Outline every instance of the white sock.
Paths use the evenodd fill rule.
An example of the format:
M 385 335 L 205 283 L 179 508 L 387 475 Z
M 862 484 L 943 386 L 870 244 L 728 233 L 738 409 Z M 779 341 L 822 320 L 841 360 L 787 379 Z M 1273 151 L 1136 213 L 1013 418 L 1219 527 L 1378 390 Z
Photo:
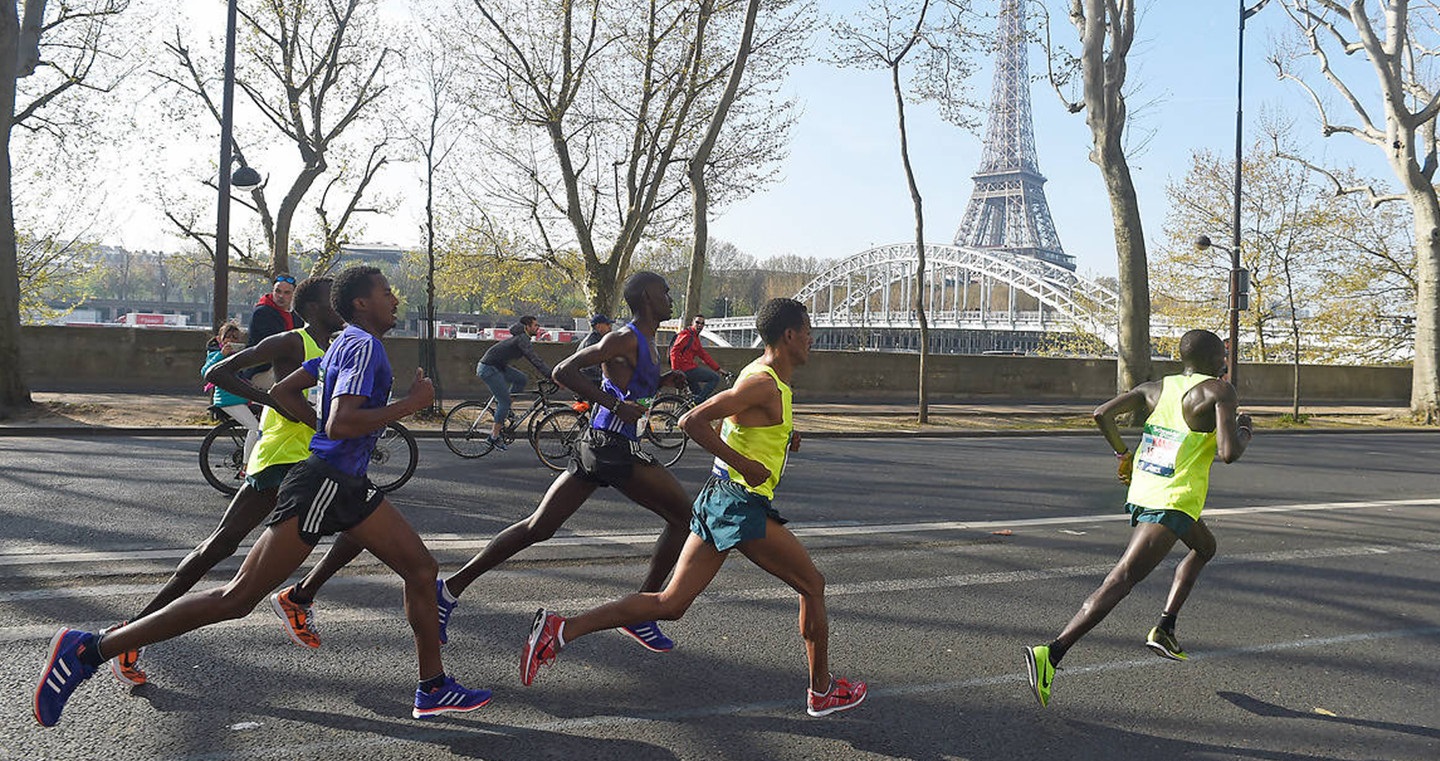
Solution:
M 563 648 L 566 644 L 563 632 L 566 623 L 563 619 L 557 630 L 557 641 L 560 648 Z
M 452 594 L 448 588 L 448 585 L 442 582 L 439 588 L 441 593 L 442 599 L 449 604 L 454 604 L 458 602 L 458 598 Z

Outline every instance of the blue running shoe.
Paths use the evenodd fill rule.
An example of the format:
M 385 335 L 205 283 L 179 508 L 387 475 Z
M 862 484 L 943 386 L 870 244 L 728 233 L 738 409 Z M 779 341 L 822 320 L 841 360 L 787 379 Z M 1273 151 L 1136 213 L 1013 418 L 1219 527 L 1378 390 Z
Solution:
M 436 595 L 439 621 L 439 640 L 442 645 L 448 643 L 448 622 L 454 610 L 458 605 L 458 599 L 452 599 L 445 587 L 444 579 L 437 579 L 437 591 Z
M 81 662 L 79 655 L 95 644 L 95 635 L 88 632 L 62 627 L 52 638 L 49 653 L 34 694 L 33 706 L 35 718 L 41 726 L 50 727 L 56 725 L 67 700 L 77 686 L 95 673 L 96 669 Z
M 492 694 L 490 690 L 482 689 L 471 690 L 464 687 L 454 679 L 447 676 L 443 687 L 427 693 L 417 689 L 412 716 L 418 720 L 449 712 L 468 712 L 476 710 L 487 704 L 491 699 Z
M 646 621 L 638 624 L 622 627 L 621 631 L 635 640 L 647 649 L 653 652 L 670 652 L 674 647 L 674 642 L 662 633 L 655 621 Z

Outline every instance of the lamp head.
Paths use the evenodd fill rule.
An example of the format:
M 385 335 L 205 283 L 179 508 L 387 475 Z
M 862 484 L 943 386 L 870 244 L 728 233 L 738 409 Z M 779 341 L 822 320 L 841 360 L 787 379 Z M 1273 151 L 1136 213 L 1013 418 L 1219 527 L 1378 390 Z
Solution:
M 1207 235 L 1200 235 L 1195 239 L 1194 244 L 1197 249 L 1202 251 L 1207 250 L 1212 247 L 1212 241 Z
M 262 179 L 259 173 L 253 168 L 247 165 L 243 165 L 232 174 L 231 183 L 236 190 L 243 191 L 248 191 L 253 190 L 262 184 Z

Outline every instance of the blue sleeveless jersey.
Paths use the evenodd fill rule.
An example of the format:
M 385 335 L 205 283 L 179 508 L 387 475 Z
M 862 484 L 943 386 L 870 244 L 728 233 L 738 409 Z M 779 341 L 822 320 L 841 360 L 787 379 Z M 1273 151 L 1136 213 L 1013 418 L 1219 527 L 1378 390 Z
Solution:
M 633 321 L 624 326 L 635 334 L 638 340 L 636 365 L 627 388 L 623 390 L 616 386 L 607 375 L 602 381 L 601 388 L 623 401 L 633 401 L 653 397 L 659 388 L 660 370 L 650 343 Z M 636 424 L 623 421 L 619 416 L 604 408 L 600 408 L 591 421 L 592 427 L 617 433 L 632 441 L 638 441 Z

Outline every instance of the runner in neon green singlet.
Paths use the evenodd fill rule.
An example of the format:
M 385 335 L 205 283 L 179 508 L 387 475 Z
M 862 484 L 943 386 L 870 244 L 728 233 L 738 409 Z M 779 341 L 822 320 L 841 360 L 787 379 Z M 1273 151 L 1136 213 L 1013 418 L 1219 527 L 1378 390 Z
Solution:
M 1160 622 L 1148 633 L 1145 645 L 1161 656 L 1175 660 L 1188 658 L 1173 634 L 1177 615 L 1205 564 L 1215 555 L 1215 540 L 1200 516 L 1208 489 L 1210 465 L 1217 457 L 1228 464 L 1239 459 L 1254 434 L 1249 416 L 1237 413 L 1238 400 L 1233 386 L 1219 378 L 1225 374 L 1225 345 L 1213 332 L 1198 330 L 1185 333 L 1179 344 L 1185 373 L 1146 383 L 1101 405 L 1094 413 L 1095 421 L 1120 460 L 1116 475 L 1129 486 L 1127 507 L 1134 529 L 1126 551 L 1098 589 L 1092 593 L 1058 637 L 1047 645 L 1024 648 L 1026 670 L 1033 693 L 1041 706 L 1048 705 L 1055 668 L 1068 650 L 1096 625 L 1165 558 L 1177 540 L 1187 545 L 1188 552 L 1177 568 Z M 1129 450 L 1115 420 L 1121 414 L 1147 412 L 1139 453 Z
M 522 683 L 530 685 L 541 665 L 553 661 L 567 642 L 590 633 L 648 620 L 678 620 L 714 578 L 733 548 L 800 593 L 800 632 L 805 642 L 809 669 L 806 710 L 813 717 L 856 708 L 867 696 L 867 685 L 831 676 L 828 658 L 829 629 L 824 597 L 825 581 L 800 541 L 786 528 L 770 502 L 789 453 L 799 449 L 799 437 L 794 434 L 789 382 L 795 368 L 808 360 L 812 333 L 806 306 L 792 299 L 772 299 L 757 310 L 756 326 L 766 346 L 763 356 L 747 367 L 733 387 L 710 398 L 683 415 L 681 423 L 689 437 L 717 457 L 715 471 L 694 502 L 690 536 L 667 586 L 659 593 L 638 593 L 567 619 L 544 609 L 538 611 L 521 660 Z M 724 434 L 714 430 L 723 419 Z
M 289 419 L 278 413 L 273 407 L 265 406 L 260 421 L 261 438 L 252 452 L 246 467 L 247 481 L 258 488 L 268 488 L 261 484 L 262 474 L 273 465 L 287 465 L 304 461 L 309 455 L 309 442 L 315 431 L 306 424 Z M 303 327 L 289 332 L 296 334 L 302 339 L 304 353 L 302 362 L 323 356 L 325 350 Z M 277 486 L 279 481 L 275 481 L 271 486 Z

